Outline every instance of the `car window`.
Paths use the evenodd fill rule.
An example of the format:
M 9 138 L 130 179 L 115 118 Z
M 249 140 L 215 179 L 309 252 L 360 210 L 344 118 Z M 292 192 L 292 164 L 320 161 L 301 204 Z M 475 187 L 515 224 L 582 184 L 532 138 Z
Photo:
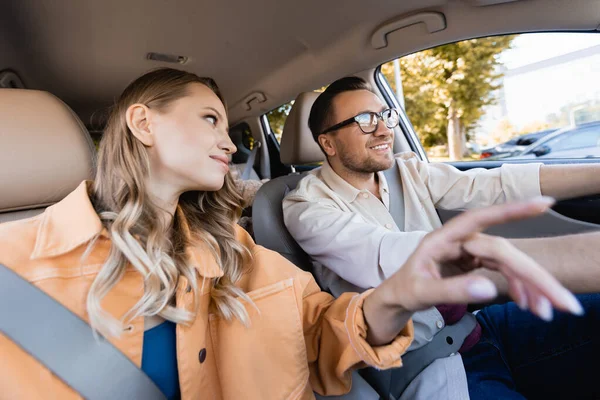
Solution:
M 381 65 L 380 71 L 404 109 L 430 159 L 436 161 L 467 161 L 485 159 L 507 159 L 520 157 L 524 149 L 560 129 L 574 128 L 600 119 L 600 33 L 531 33 L 527 34 L 478 38 L 440 46 L 412 54 Z M 555 141 L 566 149 L 580 148 L 596 142 L 590 130 L 588 135 L 568 135 Z M 574 152 L 568 158 L 579 158 Z
M 528 146 L 536 142 L 537 140 L 537 138 L 524 138 L 517 140 L 515 143 L 520 146 Z
M 280 106 L 266 114 L 267 119 L 269 123 L 271 131 L 279 143 L 281 142 L 281 136 L 283 132 L 283 129 L 285 122 L 293 104 L 293 100 Z
M 102 138 L 102 131 L 90 130 L 87 131 L 89 132 L 93 142 L 96 150 L 98 150 L 100 142 Z
M 544 145 L 548 146 L 553 153 L 560 151 L 588 148 L 593 148 L 598 147 L 600 139 L 600 123 L 597 128 L 580 129 L 576 129 L 565 134 L 549 140 Z
M 251 152 L 254 147 L 255 140 L 248 124 L 244 122 L 230 128 L 229 134 L 232 141 L 236 145 L 237 150 L 232 156 L 232 162 L 235 164 L 241 164 L 246 163 Z

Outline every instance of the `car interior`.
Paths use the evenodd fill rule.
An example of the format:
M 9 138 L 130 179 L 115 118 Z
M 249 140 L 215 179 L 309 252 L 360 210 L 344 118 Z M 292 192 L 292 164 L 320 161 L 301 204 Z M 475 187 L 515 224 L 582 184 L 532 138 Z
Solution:
M 102 134 L 108 109 L 127 83 L 148 70 L 166 65 L 214 78 L 223 92 L 228 107 L 231 138 L 239 150 L 231 160 L 241 175 L 251 161 L 246 179 L 267 180 L 258 193 L 251 210 L 256 243 L 278 252 L 304 270 L 311 271 L 311 258 L 297 245 L 284 226 L 281 203 L 305 173 L 325 160 L 308 127 L 308 114 L 319 92 L 312 91 L 347 75 L 357 75 L 368 81 L 384 102 L 400 110 L 401 122 L 395 130 L 394 152 L 413 151 L 424 161 L 429 158 L 400 102 L 381 73 L 381 65 L 393 59 L 444 44 L 481 37 L 536 32 L 580 32 L 595 36 L 600 28 L 600 3 L 596 0 L 434 0 L 321 2 L 313 0 L 298 2 L 261 1 L 201 2 L 187 0 L 172 2 L 62 0 L 58 2 L 25 0 L 4 2 L 0 22 L 0 223 L 36 215 L 68 194 L 84 179 L 93 179 L 95 145 Z M 507 237 L 537 237 L 597 230 L 600 223 L 600 197 L 589 197 L 558 202 L 550 213 L 534 219 L 493 228 L 491 233 Z M 452 164 L 460 169 L 499 167 L 503 162 L 596 163 L 596 158 L 546 159 L 459 161 Z M 266 114 L 290 101 L 294 101 L 278 141 Z M 341 398 L 380 398 L 369 385 L 357 375 L 352 393 Z M 438 210 L 443 222 L 453 217 L 458 211 Z

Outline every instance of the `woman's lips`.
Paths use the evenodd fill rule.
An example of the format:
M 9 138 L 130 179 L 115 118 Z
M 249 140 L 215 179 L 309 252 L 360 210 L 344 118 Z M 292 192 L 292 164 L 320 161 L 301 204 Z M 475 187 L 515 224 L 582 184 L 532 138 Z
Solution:
M 230 171 L 229 170 L 229 166 L 228 159 L 226 156 L 211 156 L 209 157 L 216 161 L 223 166 L 226 172 Z

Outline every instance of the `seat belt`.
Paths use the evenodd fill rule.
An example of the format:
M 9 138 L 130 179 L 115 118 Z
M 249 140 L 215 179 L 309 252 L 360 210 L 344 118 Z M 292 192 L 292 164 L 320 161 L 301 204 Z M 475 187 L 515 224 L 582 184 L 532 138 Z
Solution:
M 91 326 L 57 301 L 4 265 L 0 264 L 0 332 L 4 334 L 82 396 L 89 400 L 134 399 L 167 400 L 165 396 L 150 378 L 120 351 L 104 338 L 94 336 Z M 11 368 L 5 364 L 2 368 Z
M 254 144 L 253 149 L 252 149 L 245 166 L 242 174 L 241 179 L 245 181 L 249 179 L 251 174 L 258 151 L 261 146 L 261 142 L 259 141 L 255 141 Z
M 398 165 L 396 161 L 390 169 L 383 171 L 384 176 L 385 176 L 389 191 L 389 211 L 397 226 L 403 232 L 405 228 L 405 214 L 404 199 L 402 187 L 402 182 Z
M 474 315 L 468 312 L 458 322 L 452 325 L 447 325 L 436 334 L 429 343 L 402 356 L 403 362 L 403 367 L 383 371 L 370 368 L 360 370 L 360 374 L 369 382 L 382 398 L 391 400 L 398 399 L 413 380 L 428 366 L 437 359 L 445 358 L 457 353 L 466 338 L 473 330 L 477 323 Z M 391 169 L 383 171 L 389 190 L 389 211 L 399 229 L 403 232 L 405 225 L 404 197 L 402 190 L 402 181 L 398 165 L 395 161 Z
M 427 367 L 437 359 L 449 357 L 457 353 L 467 337 L 476 326 L 476 319 L 474 315 L 467 312 L 462 319 L 453 325 L 447 325 L 434 335 L 431 342 L 416 350 L 405 353 L 402 357 L 402 367 L 385 370 L 378 370 L 374 368 L 368 368 L 359 370 L 360 375 L 375 389 L 382 398 L 392 400 L 400 398 L 402 394 L 413 380 Z

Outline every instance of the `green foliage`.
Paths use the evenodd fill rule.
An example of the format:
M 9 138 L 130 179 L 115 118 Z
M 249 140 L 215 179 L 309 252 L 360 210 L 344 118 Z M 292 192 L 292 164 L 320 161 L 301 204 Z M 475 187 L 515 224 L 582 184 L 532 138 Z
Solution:
M 102 132 L 96 132 L 90 131 L 90 135 L 95 147 L 97 151 L 102 137 Z
M 514 35 L 469 40 L 441 46 L 413 54 L 399 59 L 406 112 L 420 137 L 425 147 L 447 144 L 448 110 L 452 105 L 459 119 L 462 131 L 468 136 L 482 115 L 484 107 L 495 102 L 495 93 L 499 87 L 499 80 L 502 76 L 499 54 L 510 48 Z M 382 72 L 395 90 L 393 62 L 382 65 Z
M 293 100 L 292 102 L 286 103 L 271 111 L 267 114 L 267 118 L 269 122 L 271 129 L 274 133 L 278 141 L 281 141 L 281 137 L 283 130 L 285 122 L 293 104 Z

